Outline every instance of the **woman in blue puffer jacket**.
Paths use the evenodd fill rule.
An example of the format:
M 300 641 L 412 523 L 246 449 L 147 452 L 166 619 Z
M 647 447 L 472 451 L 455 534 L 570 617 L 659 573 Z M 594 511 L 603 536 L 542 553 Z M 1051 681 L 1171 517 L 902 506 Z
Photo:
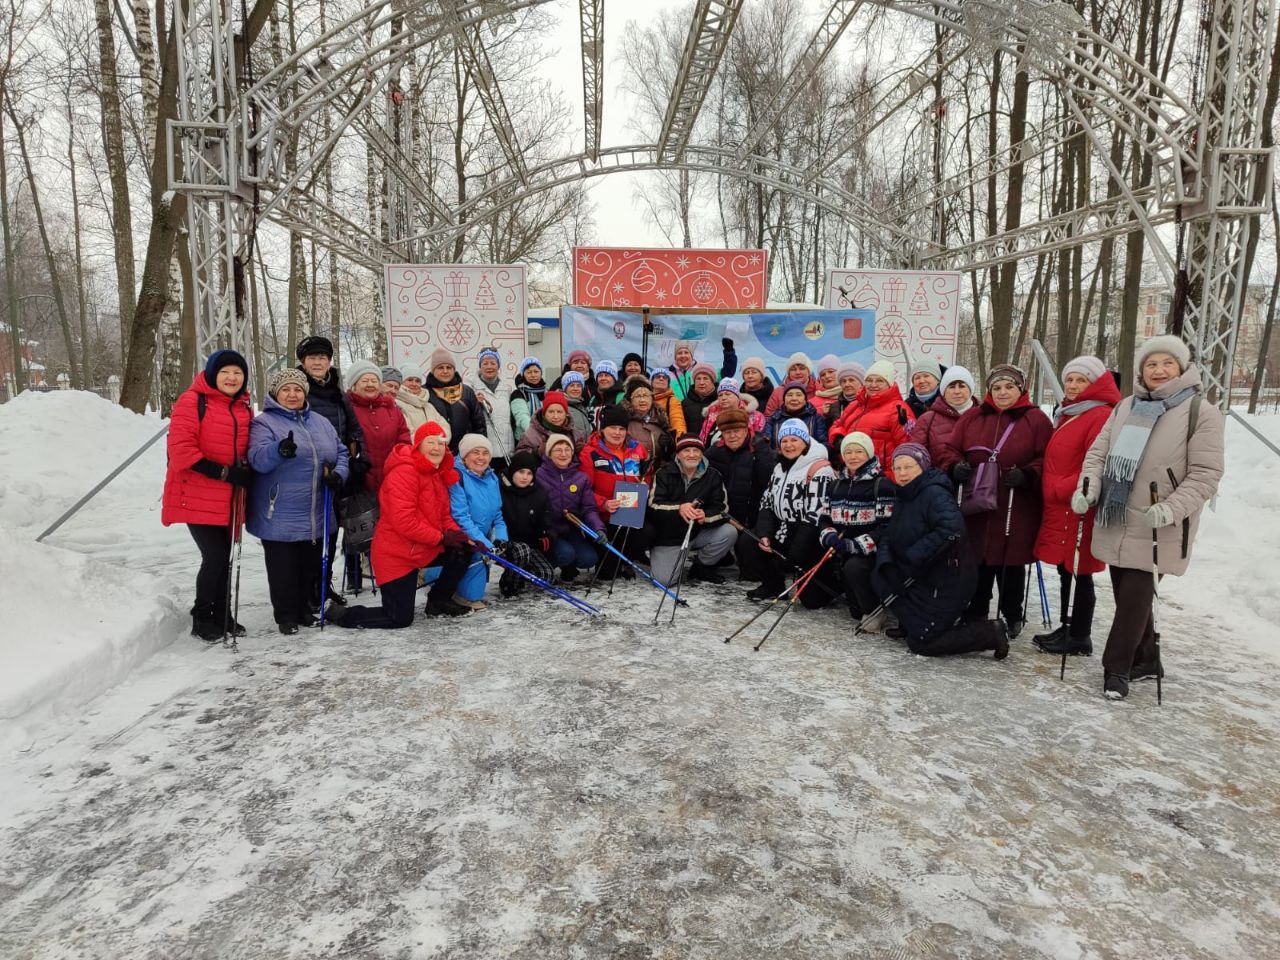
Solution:
M 250 490 L 246 526 L 250 533 L 262 539 L 274 618 L 282 634 L 293 634 L 316 621 L 312 613 L 313 587 L 320 582 L 323 536 L 335 529 L 336 517 L 331 505 L 326 519 L 324 508 L 326 488 L 336 494 L 348 476 L 348 452 L 329 420 L 311 411 L 307 403 L 308 379 L 299 370 L 285 369 L 272 376 L 263 412 L 250 424 L 248 462 L 256 474 Z
M 465 434 L 458 444 L 460 481 L 449 488 L 451 513 L 459 526 L 469 538 L 489 550 L 501 554 L 507 549 L 508 533 L 502 513 L 501 485 L 496 473 L 491 467 L 492 449 L 489 441 L 483 434 Z M 484 608 L 482 600 L 488 579 L 488 569 L 481 556 L 476 556 L 459 585 L 454 602 L 475 610 Z

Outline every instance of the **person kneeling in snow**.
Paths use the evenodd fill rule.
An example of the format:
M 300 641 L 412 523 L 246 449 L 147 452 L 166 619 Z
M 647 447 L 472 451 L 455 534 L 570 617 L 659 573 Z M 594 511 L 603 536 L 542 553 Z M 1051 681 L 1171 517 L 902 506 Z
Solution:
M 392 629 L 408 627 L 413 621 L 419 569 L 428 568 L 427 578 L 433 582 L 424 611 L 429 616 L 463 616 L 471 610 L 450 600 L 471 563 L 471 541 L 451 515 L 449 487 L 460 480 L 441 425 L 432 421 L 419 425 L 413 436 L 414 445 L 397 445 L 388 457 L 379 496 L 380 516 L 374 535 L 371 557 L 374 574 L 381 591 L 381 608 L 331 605 L 326 614 L 335 625 L 351 628 Z
M 459 442 L 459 452 L 462 462 L 459 472 L 461 480 L 450 488 L 451 512 L 456 521 L 469 538 L 491 552 L 503 555 L 507 548 L 508 534 L 502 511 L 502 499 L 499 479 L 491 467 L 492 451 L 488 438 L 479 434 L 466 434 Z M 482 558 L 475 556 L 452 599 L 456 603 L 477 610 L 484 608 L 483 598 L 488 578 L 488 567 Z
M 650 495 L 647 522 L 652 529 L 651 572 L 661 582 L 670 585 L 680 577 L 680 554 L 689 523 L 696 529 L 689 541 L 690 549 L 698 551 L 698 558 L 689 569 L 689 579 L 723 585 L 726 579 L 715 570 L 718 561 L 731 551 L 737 538 L 737 531 L 729 524 L 724 483 L 718 471 L 707 462 L 702 441 L 688 434 L 676 443 L 676 461 L 661 468 L 655 476 L 653 489 Z
M 506 471 L 505 481 L 502 485 L 502 511 L 510 538 L 506 556 L 513 563 L 548 582 L 555 577 L 555 569 L 547 555 L 550 549 L 549 502 L 547 493 L 535 484 L 535 474 L 540 464 L 540 458 L 532 452 L 522 451 L 514 456 Z M 502 597 L 514 597 L 523 590 L 528 581 L 512 571 L 506 569 L 498 580 Z M 566 436 L 565 441 L 572 461 L 572 445 Z
M 272 376 L 263 412 L 250 424 L 248 461 L 257 473 L 249 499 L 247 530 L 262 540 L 274 617 L 281 634 L 297 634 L 299 627 L 315 625 L 310 603 L 311 585 L 321 570 L 325 524 L 331 533 L 337 528 L 333 500 L 349 475 L 348 451 L 331 422 L 308 406 L 310 382 L 300 370 L 285 369 Z M 326 514 L 323 489 L 330 490 L 330 503 Z
M 977 586 L 977 567 L 967 545 L 965 523 L 955 499 L 954 490 L 944 472 L 932 467 L 928 452 L 917 443 L 898 445 L 892 458 L 898 498 L 890 521 L 877 540 L 877 565 L 872 579 L 877 591 L 900 621 L 900 631 L 889 630 L 889 636 L 903 635 L 911 652 L 922 656 L 940 656 L 991 650 L 998 661 L 1008 656 L 1008 634 L 1002 619 L 958 622 Z

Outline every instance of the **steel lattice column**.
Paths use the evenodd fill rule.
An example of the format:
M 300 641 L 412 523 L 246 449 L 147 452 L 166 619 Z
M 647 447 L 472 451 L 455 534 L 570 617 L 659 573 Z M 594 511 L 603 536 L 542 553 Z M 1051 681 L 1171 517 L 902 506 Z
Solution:
M 658 140 L 659 159 L 679 158 L 688 144 L 693 128 L 727 45 L 744 0 L 698 0 L 683 51 L 682 57 Z
M 584 151 L 593 163 L 598 159 L 601 135 L 603 88 L 603 46 L 604 0 L 579 0 L 584 108 Z

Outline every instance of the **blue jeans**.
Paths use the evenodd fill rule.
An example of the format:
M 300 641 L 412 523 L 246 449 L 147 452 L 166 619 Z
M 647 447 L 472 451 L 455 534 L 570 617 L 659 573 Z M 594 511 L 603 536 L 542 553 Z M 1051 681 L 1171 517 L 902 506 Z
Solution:
M 552 541 L 549 556 L 553 565 L 559 567 L 572 566 L 580 568 L 586 568 L 594 566 L 598 560 L 594 544 L 585 539 L 579 532 L 564 538 L 558 538 Z

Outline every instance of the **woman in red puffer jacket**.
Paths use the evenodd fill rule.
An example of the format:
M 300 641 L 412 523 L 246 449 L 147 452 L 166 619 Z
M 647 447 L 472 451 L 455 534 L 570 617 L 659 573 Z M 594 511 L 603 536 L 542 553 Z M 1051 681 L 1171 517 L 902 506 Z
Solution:
M 843 437 L 855 432 L 866 433 L 872 439 L 877 457 L 882 464 L 891 464 L 893 452 L 897 446 L 908 441 L 909 428 L 914 421 L 914 416 L 902 397 L 900 390 L 894 379 L 894 367 L 887 361 L 877 361 L 867 371 L 862 390 L 829 431 L 828 447 L 835 461 L 839 462 L 840 441 Z
M 361 360 L 352 364 L 344 373 L 344 384 L 357 420 L 364 435 L 365 451 L 371 466 L 365 476 L 365 486 L 370 492 L 377 493 L 382 483 L 386 461 L 393 448 L 398 444 L 409 444 L 411 439 L 405 417 L 393 397 L 383 392 L 380 369 L 369 361 Z
M 163 494 L 161 520 L 164 525 L 186 524 L 202 556 L 196 583 L 196 595 L 192 610 L 192 634 L 212 643 L 228 634 L 244 636 L 244 628 L 231 618 L 228 573 L 233 531 L 239 536 L 244 517 L 244 491 L 253 475 L 246 461 L 252 415 L 247 389 L 247 363 L 240 353 L 225 349 L 210 356 L 203 370 L 173 406 L 167 440 L 168 464 Z
M 1122 397 L 1113 376 L 1097 357 L 1083 356 L 1073 359 L 1063 368 L 1064 401 L 1057 411 L 1054 432 L 1045 451 L 1042 485 L 1043 509 L 1040 527 L 1034 550 L 1036 559 L 1057 566 L 1061 584 L 1060 609 L 1065 615 L 1075 579 L 1069 631 L 1065 622 L 1054 631 L 1033 637 L 1033 641 L 1048 653 L 1092 654 L 1091 633 L 1095 596 L 1092 574 L 1103 571 L 1105 565 L 1093 557 L 1091 548 L 1094 507 L 1083 518 L 1072 512 L 1070 503 L 1077 486 L 1086 454 Z M 1074 566 L 1077 526 L 1083 530 L 1078 566 Z

